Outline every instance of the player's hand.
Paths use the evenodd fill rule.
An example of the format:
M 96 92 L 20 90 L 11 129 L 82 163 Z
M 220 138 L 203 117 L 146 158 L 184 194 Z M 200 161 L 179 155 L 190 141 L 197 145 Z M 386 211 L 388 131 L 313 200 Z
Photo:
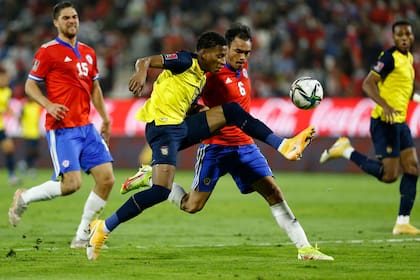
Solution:
M 395 120 L 395 117 L 399 115 L 400 113 L 400 111 L 397 111 L 393 108 L 389 106 L 385 106 L 387 107 L 383 107 L 383 114 L 384 120 L 386 123 L 393 124 Z
M 111 123 L 109 121 L 107 122 L 103 122 L 101 128 L 100 133 L 107 145 L 109 146 L 110 132 Z
M 51 103 L 45 108 L 47 112 L 51 115 L 57 120 L 62 120 L 65 116 L 66 114 L 69 110 L 69 108 L 64 105 L 55 103 Z
M 142 91 L 145 85 L 146 78 L 143 72 L 137 72 L 130 78 L 129 85 L 129 89 L 135 97 L 142 96 Z

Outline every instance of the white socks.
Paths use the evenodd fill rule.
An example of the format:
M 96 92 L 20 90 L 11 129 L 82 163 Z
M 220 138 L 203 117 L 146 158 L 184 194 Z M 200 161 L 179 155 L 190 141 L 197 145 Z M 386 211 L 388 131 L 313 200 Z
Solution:
M 182 199 L 186 194 L 186 191 L 178 184 L 174 182 L 170 193 L 167 199 L 169 202 L 175 205 L 179 208 L 181 207 L 181 203 Z
M 76 234 L 76 239 L 81 240 L 89 240 L 89 224 L 101 213 L 105 206 L 106 201 L 101 198 L 95 193 L 91 191 L 85 203 L 81 221 L 78 227 Z
M 271 212 L 277 223 L 287 234 L 296 247 L 299 248 L 310 246 L 310 244 L 303 229 L 295 217 L 285 201 L 271 206 L 270 205 Z
M 33 187 L 23 192 L 21 197 L 24 203 L 27 204 L 38 201 L 50 200 L 58 196 L 62 196 L 61 187 L 61 182 L 59 181 L 54 181 L 50 180 L 50 181 L 45 182 L 40 185 Z
M 353 147 L 350 147 L 346 148 L 343 152 L 343 157 L 347 159 L 350 159 L 350 157 L 352 153 L 355 149 Z
M 397 218 L 396 223 L 397 224 L 409 224 L 410 220 L 410 216 L 399 215 Z

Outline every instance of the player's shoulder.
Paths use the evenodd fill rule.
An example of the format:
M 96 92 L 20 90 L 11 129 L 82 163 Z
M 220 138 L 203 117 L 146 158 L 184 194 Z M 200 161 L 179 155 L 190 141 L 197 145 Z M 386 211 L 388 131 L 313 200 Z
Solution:
M 90 46 L 85 43 L 78 41 L 78 45 L 80 48 L 91 49 L 89 50 L 94 50 L 93 47 Z
M 384 50 L 380 53 L 379 58 L 389 58 L 393 56 L 393 55 L 397 50 L 398 49 L 394 46 L 393 46 L 389 48 Z
M 40 48 L 43 49 L 47 49 L 51 47 L 53 47 L 59 45 L 59 42 L 58 41 L 54 39 L 55 40 L 51 40 L 42 44 Z

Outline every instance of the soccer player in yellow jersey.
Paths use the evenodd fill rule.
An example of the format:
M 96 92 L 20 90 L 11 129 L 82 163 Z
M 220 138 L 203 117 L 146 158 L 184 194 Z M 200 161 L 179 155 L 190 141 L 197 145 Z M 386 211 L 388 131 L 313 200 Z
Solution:
M 39 155 L 39 146 L 41 134 L 39 126 L 42 112 L 42 108 L 39 104 L 29 97 L 25 102 L 23 106 L 20 118 L 20 121 L 22 129 L 22 137 L 24 141 L 25 149 L 24 171 L 27 171 L 28 175 L 33 176 L 35 175 L 35 163 Z
M 406 21 L 396 21 L 392 27 L 394 46 L 381 53 L 377 62 L 363 82 L 363 90 L 376 104 L 371 113 L 370 131 L 376 154 L 377 160 L 370 159 L 358 152 L 352 147 L 348 138 L 340 137 L 333 146 L 323 152 L 319 161 L 323 163 L 331 159 L 343 157 L 352 161 L 356 164 L 365 172 L 385 183 L 392 183 L 398 179 L 400 170 L 403 172 L 400 184 L 400 203 L 399 212 L 392 234 L 420 234 L 420 230 L 410 224 L 410 214 L 413 207 L 416 195 L 416 187 L 419 171 L 417 154 L 409 127 L 406 122 L 408 104 L 413 95 L 414 77 L 413 57 L 410 51 L 414 38 L 411 24 Z
M 9 185 L 18 185 L 22 182 L 15 174 L 15 165 L 14 152 L 15 148 L 12 139 L 7 136 L 5 130 L 5 126 L 3 118 L 5 114 L 14 114 L 10 109 L 9 104 L 10 99 L 12 96 L 12 91 L 9 85 L 10 79 L 6 69 L 2 66 L 0 66 L 0 143 L 2 151 L 5 157 L 6 165 L 8 171 L 9 181 Z
M 198 143 L 202 140 L 210 137 L 218 130 L 228 124 L 237 126 L 247 134 L 264 142 L 276 149 L 285 157 L 290 160 L 297 160 L 302 156 L 302 152 L 311 141 L 315 132 L 314 127 L 310 126 L 293 138 L 288 139 L 276 135 L 264 124 L 250 115 L 237 103 L 227 103 L 193 114 L 194 111 L 200 111 L 200 107 L 196 102 L 206 81 L 206 72 L 216 73 L 225 65 L 225 59 L 227 52 L 227 42 L 223 36 L 214 32 L 205 32 L 198 39 L 196 48 L 197 52 L 179 51 L 172 54 L 156 55 L 138 59 L 135 66 L 137 70 L 129 82 L 129 89 L 136 96 L 140 96 L 146 80 L 147 71 L 150 67 L 164 69 L 155 82 L 151 96 L 137 114 L 137 118 L 146 123 L 146 139 L 152 150 L 152 187 L 135 194 L 124 203 L 117 211 L 105 220 L 97 220 L 91 224 L 91 233 L 87 251 L 88 259 L 93 260 L 97 258 L 104 242 L 110 233 L 120 224 L 139 215 L 143 211 L 167 199 L 172 187 L 176 169 L 176 163 L 178 151 Z

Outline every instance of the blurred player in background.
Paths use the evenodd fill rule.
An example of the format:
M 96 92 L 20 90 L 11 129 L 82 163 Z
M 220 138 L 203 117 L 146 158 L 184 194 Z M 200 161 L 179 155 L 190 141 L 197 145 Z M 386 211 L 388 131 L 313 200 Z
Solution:
M 22 137 L 24 141 L 25 151 L 25 156 L 23 161 L 18 162 L 19 169 L 25 174 L 29 175 L 31 177 L 36 177 L 36 168 L 35 164 L 39 156 L 39 149 L 41 133 L 39 128 L 41 117 L 42 111 L 42 107 L 30 97 L 24 102 L 20 117 L 20 121 L 22 129 Z
M 28 95 L 45 108 L 47 112 L 45 124 L 46 134 L 54 168 L 52 179 L 27 190 L 20 189 L 15 193 L 12 204 L 9 210 L 9 220 L 12 225 L 16 226 L 30 203 L 38 201 L 50 200 L 56 197 L 72 194 L 82 186 L 82 177 L 81 170 L 92 174 L 95 184 L 85 204 L 81 220 L 74 238 L 71 243 L 70 248 L 85 248 L 89 235 L 89 224 L 104 208 L 114 182 L 111 156 L 107 144 L 110 134 L 110 120 L 106 110 L 101 88 L 99 82 L 95 50 L 77 40 L 77 34 L 79 27 L 79 20 L 77 11 L 72 3 L 65 1 L 55 5 L 53 9 L 53 21 L 59 35 L 53 40 L 45 44 L 36 52 L 31 70 L 25 85 L 25 90 Z M 103 120 L 100 135 L 89 119 L 91 101 Z M 45 82 L 46 90 L 46 97 L 42 92 L 38 82 Z
M 229 103 L 214 107 L 204 112 L 188 115 L 200 107 L 196 102 L 206 81 L 205 72 L 217 72 L 224 66 L 227 49 L 227 44 L 224 37 L 214 32 L 206 32 L 199 37 L 196 48 L 197 52 L 181 51 L 172 54 L 156 55 L 138 59 L 136 63 L 136 71 L 129 83 L 129 89 L 136 95 L 140 95 L 144 86 L 149 68 L 155 68 L 164 69 L 153 85 L 153 91 L 151 96 L 137 114 L 137 118 L 146 123 L 146 136 L 148 143 L 152 149 L 152 168 L 153 184 L 151 188 L 135 194 L 130 198 L 112 215 L 105 220 L 96 220 L 91 227 L 91 235 L 87 249 L 87 258 L 93 260 L 97 258 L 104 242 L 110 233 L 120 224 L 135 217 L 148 208 L 166 200 L 171 190 L 176 170 L 176 164 L 178 151 L 198 143 L 203 139 L 209 138 L 215 132 L 228 123 L 240 127 L 245 132 L 275 148 L 285 157 L 292 160 L 300 159 L 303 151 L 311 141 L 315 132 L 313 126 L 309 127 L 293 138 L 288 139 L 275 135 L 271 129 L 245 111 L 236 103 Z
M 234 126 L 225 126 L 213 137 L 203 141 L 197 152 L 194 181 L 190 192 L 186 193 L 181 186 L 174 184 L 168 199 L 183 210 L 190 213 L 198 212 L 203 208 L 211 195 L 220 177 L 228 173 L 231 175 L 241 193 L 246 194 L 256 191 L 266 200 L 277 223 L 288 235 L 298 249 L 298 259 L 333 260 L 333 258 L 322 253 L 310 245 L 303 229 L 291 211 L 280 189 L 276 184 L 271 170 L 266 160 L 252 138 Z M 235 24 L 225 34 L 228 46 L 225 66 L 218 73 L 207 73 L 207 81 L 201 95 L 204 105 L 210 108 L 229 102 L 237 102 L 249 113 L 251 100 L 251 84 L 248 75 L 248 60 L 252 46 L 252 36 L 249 27 L 239 24 Z M 148 180 L 131 180 L 122 186 L 122 193 L 142 187 L 141 183 L 149 184 Z M 143 178 L 151 177 L 151 174 L 137 174 Z M 143 172 L 147 166 L 142 167 Z
M 393 234 L 420 234 L 420 230 L 410 224 L 410 214 L 413 207 L 416 195 L 416 187 L 419 171 L 417 154 L 409 127 L 406 122 L 407 111 L 409 102 L 413 95 L 413 90 L 415 73 L 413 65 L 413 57 L 410 51 L 414 38 L 411 24 L 406 21 L 397 21 L 392 26 L 394 46 L 381 53 L 377 62 L 363 82 L 363 90 L 376 104 L 371 114 L 370 134 L 375 148 L 377 160 L 370 159 L 355 150 L 347 137 L 341 137 L 329 149 L 324 151 L 320 159 L 321 163 L 337 158 L 345 158 L 354 162 L 365 172 L 385 183 L 392 183 L 398 179 L 401 169 L 403 173 L 400 183 L 400 205 L 396 223 L 393 229 Z
M 14 113 L 9 106 L 10 99 L 12 96 L 12 91 L 10 87 L 9 88 L 10 79 L 9 75 L 4 67 L 0 64 L 0 138 L 1 148 L 3 153 L 5 157 L 5 164 L 8 171 L 8 180 L 9 184 L 15 186 L 21 184 L 21 180 L 15 174 L 15 160 L 14 156 L 15 148 L 14 144 L 11 138 L 8 137 L 5 130 L 4 115 L 7 114 L 13 117 Z

